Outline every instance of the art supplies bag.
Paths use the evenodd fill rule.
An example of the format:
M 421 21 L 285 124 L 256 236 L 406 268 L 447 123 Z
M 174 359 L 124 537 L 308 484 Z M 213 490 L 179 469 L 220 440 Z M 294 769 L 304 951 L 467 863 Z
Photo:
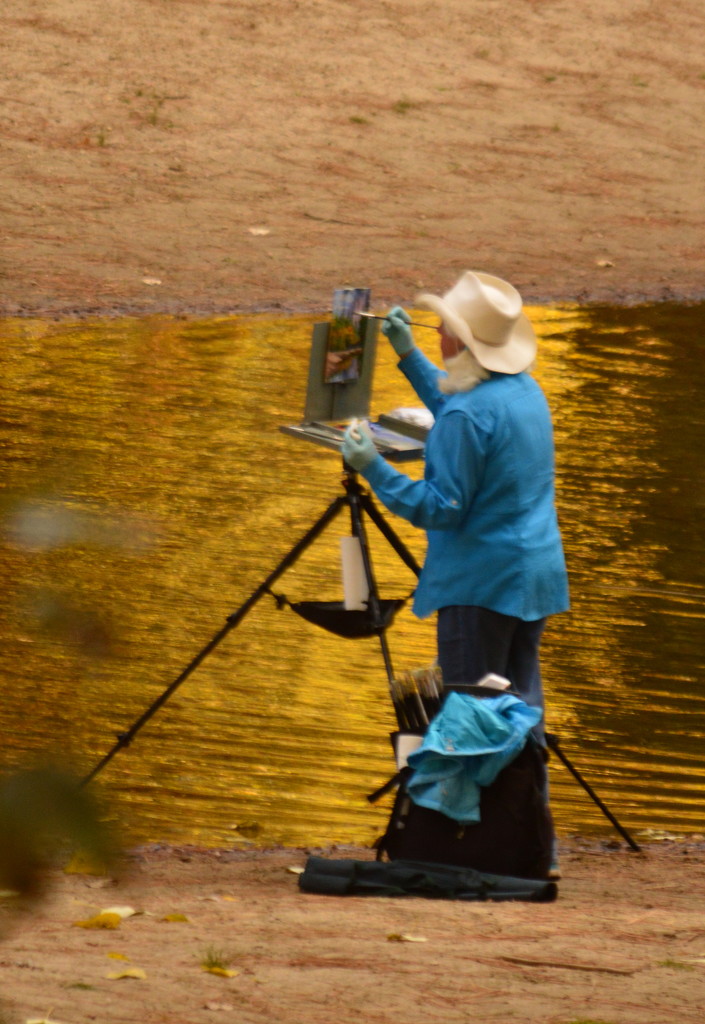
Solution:
M 546 772 L 543 750 L 534 739 L 533 729 L 540 721 L 542 713 L 511 693 L 478 685 L 446 692 L 441 707 L 429 723 L 417 749 L 411 751 L 395 781 L 398 787 L 390 819 L 378 846 L 378 857 L 449 864 L 501 875 L 545 880 L 552 861 L 553 826 L 546 800 Z
M 401 772 L 398 789 L 386 830 L 377 846 L 379 859 L 420 861 L 460 866 L 498 875 L 530 879 L 546 879 L 551 864 L 553 841 L 553 823 L 544 795 L 545 766 L 541 749 L 531 738 L 519 754 L 501 771 L 489 786 L 480 788 L 479 822 L 461 824 L 441 812 L 416 804 L 409 795 L 407 786 L 411 769 Z

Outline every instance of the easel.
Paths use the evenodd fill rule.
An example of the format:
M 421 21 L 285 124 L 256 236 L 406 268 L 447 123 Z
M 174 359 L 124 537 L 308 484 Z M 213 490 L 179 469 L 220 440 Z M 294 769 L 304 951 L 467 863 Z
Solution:
M 368 609 L 363 612 L 345 610 L 341 604 L 331 605 L 318 602 L 308 602 L 290 606 L 302 617 L 341 636 L 356 637 L 377 635 L 390 688 L 395 678 L 386 633 L 395 612 L 406 600 L 382 600 L 379 594 L 372 563 L 364 518 L 365 514 L 412 572 L 418 577 L 420 567 L 408 548 L 382 516 L 367 491 L 362 488 L 354 471 L 343 461 L 342 485 L 344 493 L 336 497 L 319 518 L 240 607 L 226 619 L 225 624 L 191 661 L 168 687 L 126 731 L 117 735 L 117 742 L 82 781 L 81 786 L 88 785 L 121 749 L 128 746 L 142 728 L 207 657 L 244 618 L 263 596 L 271 595 L 280 606 L 287 601 L 272 591 L 273 584 L 293 565 L 343 509 L 349 509 L 352 535 L 358 538 L 369 589 Z M 546 734 L 548 745 L 634 851 L 640 852 L 640 848 L 561 750 L 556 735 Z

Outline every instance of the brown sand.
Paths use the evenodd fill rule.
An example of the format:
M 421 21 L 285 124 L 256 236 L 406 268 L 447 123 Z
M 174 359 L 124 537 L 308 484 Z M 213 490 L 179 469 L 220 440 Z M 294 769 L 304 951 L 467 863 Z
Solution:
M 301 893 L 293 869 L 305 865 L 306 852 L 282 849 L 249 853 L 151 847 L 134 853 L 128 872 L 118 881 L 74 875 L 57 875 L 51 900 L 19 922 L 0 948 L 0 1019 L 10 1024 L 48 1017 L 71 1024 L 94 1021 L 104 1024 L 198 1024 L 219 1020 L 250 1024 L 373 1024 L 467 1024 L 474 1022 L 649 1024 L 701 1024 L 705 991 L 705 931 L 701 900 L 705 887 L 705 842 L 700 839 L 651 843 L 638 855 L 617 844 L 575 839 L 562 842 L 563 878 L 556 903 L 468 903 L 431 900 L 319 896 Z M 138 911 L 113 930 L 86 929 L 75 924 L 116 905 Z M 231 978 L 204 972 L 201 965 L 207 954 L 235 973 Z M 370 858 L 369 850 L 328 850 L 326 856 Z M 135 968 L 146 977 L 108 977 Z
M 442 292 L 468 267 L 498 274 L 514 282 L 527 300 L 630 301 L 704 297 L 705 68 L 702 57 L 705 20 L 701 0 L 597 0 L 577 5 L 558 0 L 381 0 L 268 0 L 5 0 L 0 11 L 2 187 L 0 314 L 326 310 L 334 286 L 368 285 L 379 308 L 398 301 L 411 305 L 419 287 Z

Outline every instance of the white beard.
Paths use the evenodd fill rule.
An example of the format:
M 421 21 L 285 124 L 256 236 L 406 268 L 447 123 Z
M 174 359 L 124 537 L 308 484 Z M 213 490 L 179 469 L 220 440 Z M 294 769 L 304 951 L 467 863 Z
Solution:
M 439 390 L 445 394 L 451 394 L 470 391 L 478 384 L 489 377 L 489 372 L 480 365 L 469 349 L 465 348 L 462 352 L 444 361 L 448 376 L 444 378 L 440 378 L 438 384 Z

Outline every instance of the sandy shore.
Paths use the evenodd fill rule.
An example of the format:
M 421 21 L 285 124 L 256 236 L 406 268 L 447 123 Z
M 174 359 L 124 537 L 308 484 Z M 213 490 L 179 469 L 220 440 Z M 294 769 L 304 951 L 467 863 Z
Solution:
M 175 0 L 6 0 L 0 13 L 3 206 L 0 254 L 0 315 L 50 315 L 329 309 L 333 287 L 350 284 L 369 286 L 378 307 L 411 302 L 420 288 L 443 292 L 465 268 L 484 270 L 511 279 L 528 301 L 626 302 L 705 297 L 703 10 L 699 0 L 679 0 L 666 6 L 635 0 L 594 0 L 587 8 L 534 0 L 446 0 L 442 7 L 419 0 L 347 3 L 342 0 L 272 0 L 268 3 Z
M 620 844 L 573 839 L 562 841 L 563 878 L 556 903 L 464 903 L 432 900 L 318 896 L 299 892 L 296 872 L 307 860 L 307 851 L 279 849 L 247 853 L 154 847 L 134 851 L 120 878 L 56 874 L 50 899 L 33 915 L 19 919 L 0 948 L 0 1019 L 6 1024 L 49 1018 L 69 1024 L 98 1021 L 102 1024 L 198 1024 L 220 1020 L 251 1024 L 356 1024 L 361 1021 L 383 1024 L 467 1024 L 472 1021 L 532 1024 L 669 1024 L 700 1024 L 705 996 L 705 939 L 701 895 L 705 888 L 705 843 L 703 837 L 647 844 L 639 855 Z M 76 926 L 113 907 L 136 911 L 112 930 Z M 344 848 L 324 852 L 325 856 L 370 859 L 370 851 Z M 231 975 L 206 973 L 202 963 L 208 958 Z

